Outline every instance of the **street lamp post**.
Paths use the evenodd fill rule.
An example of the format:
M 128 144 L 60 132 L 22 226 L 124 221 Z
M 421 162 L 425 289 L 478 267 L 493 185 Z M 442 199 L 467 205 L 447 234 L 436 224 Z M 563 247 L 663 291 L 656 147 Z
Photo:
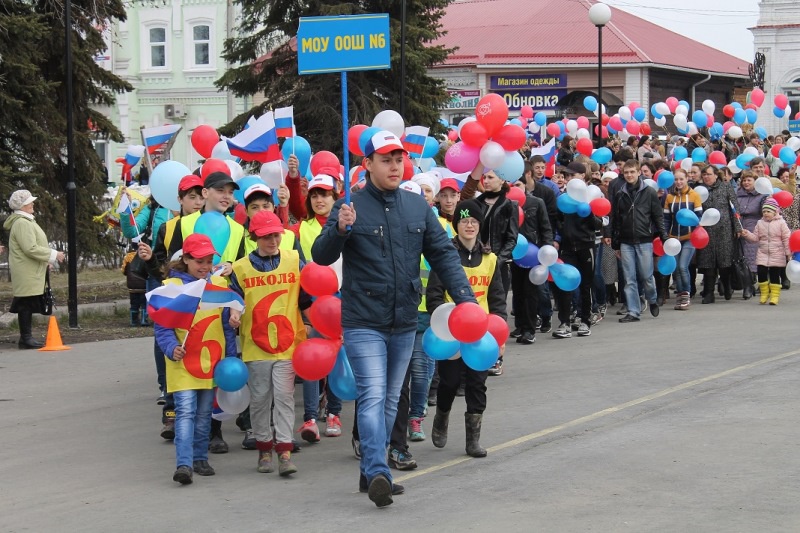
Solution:
M 77 281 L 77 237 L 76 220 L 77 216 L 75 175 L 74 166 L 74 134 L 73 99 L 73 84 L 71 46 L 71 0 L 66 0 L 64 11 L 65 39 L 65 68 L 67 148 L 66 183 L 65 187 L 67 199 L 68 273 L 68 306 L 69 328 L 78 328 Z
M 589 10 L 589 20 L 598 28 L 598 120 L 598 138 L 602 139 L 602 115 L 603 111 L 602 84 L 602 29 L 611 20 L 611 10 L 609 6 L 601 2 L 596 2 Z

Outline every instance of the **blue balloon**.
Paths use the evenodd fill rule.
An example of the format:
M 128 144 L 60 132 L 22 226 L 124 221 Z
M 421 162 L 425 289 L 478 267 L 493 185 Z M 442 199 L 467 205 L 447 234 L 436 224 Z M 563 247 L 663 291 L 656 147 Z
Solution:
M 375 127 L 368 127 L 363 131 L 359 137 L 358 143 L 362 153 L 364 152 L 367 142 L 377 133 L 382 129 Z
M 293 153 L 297 158 L 299 162 L 298 168 L 302 169 L 306 169 L 310 163 L 312 153 L 310 145 L 307 140 L 299 136 L 285 139 L 281 149 L 284 160 L 288 161 L 289 158 Z
M 658 258 L 658 271 L 663 275 L 670 275 L 675 271 L 677 264 L 676 260 L 674 256 L 665 255 Z
M 512 259 L 516 260 L 524 257 L 528 249 L 528 242 L 524 235 L 518 232 L 517 241 L 515 246 L 512 251 Z
M 248 378 L 248 371 L 246 365 L 242 360 L 235 357 L 227 357 L 216 363 L 213 373 L 215 385 L 219 388 L 227 392 L 235 392 L 240 390 L 247 384 Z
M 775 107 L 773 110 L 774 115 L 778 118 L 783 118 L 785 115 L 785 109 L 780 109 L 782 108 Z
M 678 105 L 682 105 L 686 107 L 689 112 L 691 112 L 691 106 L 688 102 L 684 100 L 680 100 Z
M 703 148 L 699 147 L 693 149 L 691 156 L 693 162 L 704 162 L 707 158 L 707 154 Z
M 568 264 L 556 263 L 549 266 L 550 273 L 557 287 L 566 292 L 571 292 L 579 287 L 581 280 L 581 276 L 577 268 Z
M 610 124 L 606 126 L 607 130 L 610 135 L 614 135 L 614 134 L 618 133 L 618 131 L 612 127 L 611 128 Z
M 640 122 L 645 120 L 646 116 L 646 111 L 645 109 L 641 107 L 637 107 L 633 112 L 633 118 L 636 120 Z
M 604 165 L 608 163 L 612 159 L 613 155 L 610 149 L 606 147 L 601 147 L 592 153 L 591 159 L 600 165 Z
M 717 140 L 722 137 L 724 133 L 724 129 L 721 123 L 715 122 L 709 129 L 709 133 L 712 140 Z
M 687 208 L 681 208 L 676 214 L 676 219 L 678 223 L 682 226 L 693 227 L 699 225 L 699 219 L 695 212 Z
M 696 110 L 692 116 L 692 120 L 698 128 L 705 128 L 708 124 L 708 118 L 706 114 L 701 110 Z
M 752 109 L 746 109 L 745 111 L 748 123 L 753 124 L 757 121 L 758 115 L 756 110 Z
M 598 105 L 598 100 L 593 96 L 589 95 L 584 98 L 583 102 L 584 106 L 588 111 L 593 112 L 597 109 Z
M 793 260 L 800 261 L 800 251 L 796 252 L 795 251 L 792 255 Z
M 509 124 L 513 125 L 522 126 L 522 122 L 518 119 L 516 118 L 509 120 Z
M 445 119 L 444 118 L 440 118 L 439 121 L 440 124 L 446 129 L 450 127 L 450 126 L 449 122 Z
M 759 135 L 759 137 L 762 141 L 766 139 L 768 135 L 766 129 L 762 127 L 757 127 L 753 130 Z
M 738 102 L 732 102 L 731 105 L 736 109 L 741 109 L 744 107 Z
M 497 342 L 493 336 L 487 332 L 479 341 L 472 343 L 461 343 L 461 355 L 465 364 L 472 369 L 480 372 L 485 371 L 492 367 L 497 361 L 499 357 L 499 347 Z
M 345 348 L 343 345 L 338 352 L 335 364 L 328 376 L 328 385 L 335 396 L 342 400 L 347 401 L 357 400 L 358 395 L 355 378 L 353 372 L 346 354 Z
M 523 268 L 532 268 L 540 264 L 538 258 L 539 247 L 535 244 L 531 243 L 528 243 L 527 249 L 522 257 L 514 261 L 517 265 Z
M 206 211 L 200 215 L 195 224 L 194 232 L 206 235 L 211 241 L 217 253 L 222 254 L 226 247 L 230 238 L 231 230 L 226 216 L 216 211 Z M 213 264 L 217 265 L 221 259 L 219 255 L 213 255 Z M 230 390 L 222 389 L 229 392 L 238 391 L 241 387 Z
M 743 153 L 736 158 L 736 166 L 741 169 L 748 169 L 750 165 L 750 161 L 755 157 L 751 154 L 747 153 Z
M 673 157 L 675 161 L 679 161 L 684 159 L 689 156 L 688 155 L 688 151 L 685 147 L 681 146 L 677 146 L 676 148 L 675 146 L 673 153 Z
M 560 194 L 557 199 L 557 206 L 559 210 L 563 213 L 568 214 L 573 214 L 577 212 L 578 206 L 578 202 L 573 199 L 567 194 Z
M 546 114 L 540 111 L 541 112 L 537 112 L 534 116 L 534 122 L 541 127 L 546 125 L 547 121 L 547 117 Z
M 673 173 L 665 170 L 659 173 L 657 181 L 659 188 L 663 189 L 667 189 L 674 184 L 675 178 Z
M 578 203 L 576 214 L 581 217 L 585 218 L 591 215 L 591 208 L 589 204 L 584 202 L 580 202 L 582 203 Z
M 506 151 L 506 156 L 502 165 L 493 171 L 502 179 L 510 183 L 514 183 L 520 179 L 524 172 L 524 161 L 521 155 L 518 151 Z
M 679 134 L 684 135 L 684 136 L 688 135 L 688 128 L 676 128 Z
M 651 107 L 651 115 L 655 118 L 663 118 L 662 114 L 658 112 L 657 108 L 657 104 L 653 104 Z
M 787 165 L 791 165 L 796 162 L 797 157 L 794 151 L 788 146 L 784 146 L 779 152 L 779 159 Z
M 736 109 L 733 116 L 733 120 L 737 125 L 741 125 L 745 123 L 747 119 L 747 116 L 745 110 L 740 108 L 741 109 Z
M 180 180 L 191 172 L 186 166 L 179 162 L 170 160 L 166 160 L 157 165 L 151 174 L 149 184 L 151 194 L 159 204 L 173 211 L 180 211 L 181 207 L 178 198 L 178 187 Z
M 258 176 L 249 175 L 251 176 L 246 176 L 240 179 L 236 184 L 240 186 L 238 190 L 235 189 L 233 194 L 235 199 L 240 203 L 244 204 L 244 194 L 249 187 L 256 184 L 267 184 Z
M 562 134 L 566 133 L 566 126 L 564 122 L 562 121 L 558 121 L 554 123 L 557 124 Z
M 421 156 L 423 158 L 431 158 L 435 157 L 438 153 L 440 149 L 439 142 L 433 137 L 427 137 L 425 141 L 424 147 Z
M 460 350 L 461 343 L 457 341 L 449 341 L 443 340 L 436 336 L 430 327 L 425 330 L 423 335 L 422 342 L 423 351 L 432 359 L 437 360 L 446 360 L 454 356 Z

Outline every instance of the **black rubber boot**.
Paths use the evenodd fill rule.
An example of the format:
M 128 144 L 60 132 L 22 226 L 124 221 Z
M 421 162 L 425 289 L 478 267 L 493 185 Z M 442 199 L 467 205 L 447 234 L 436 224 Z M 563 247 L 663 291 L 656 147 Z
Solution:
M 138 327 L 140 326 L 139 321 L 139 311 L 137 310 L 130 310 L 130 324 L 128 324 L 132 327 Z
M 141 309 L 141 316 L 140 323 L 141 327 L 148 327 L 150 326 L 148 313 L 147 312 L 146 308 L 142 308 L 144 309 Z
M 38 349 L 43 347 L 43 344 L 33 339 L 32 334 L 32 312 L 27 308 L 19 309 L 18 316 L 18 321 L 20 333 L 20 338 L 18 344 L 18 349 Z
M 450 411 L 443 411 L 438 407 L 434 418 L 431 436 L 432 442 L 436 448 L 442 448 L 446 446 Z
M 465 413 L 466 441 L 466 453 L 472 457 L 481 458 L 487 456 L 487 451 L 479 444 L 483 414 L 477 414 Z

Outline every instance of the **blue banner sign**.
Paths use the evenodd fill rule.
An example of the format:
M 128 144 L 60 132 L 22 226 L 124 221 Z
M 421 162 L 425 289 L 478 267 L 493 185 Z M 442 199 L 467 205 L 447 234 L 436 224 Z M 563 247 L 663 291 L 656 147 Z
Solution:
M 337 72 L 390 69 L 390 27 L 388 14 L 369 14 L 365 15 L 318 17 L 301 17 L 297 37 L 298 68 L 299 74 L 320 74 Z
M 800 120 L 789 120 L 788 123 L 788 129 L 790 133 L 795 134 L 800 134 Z

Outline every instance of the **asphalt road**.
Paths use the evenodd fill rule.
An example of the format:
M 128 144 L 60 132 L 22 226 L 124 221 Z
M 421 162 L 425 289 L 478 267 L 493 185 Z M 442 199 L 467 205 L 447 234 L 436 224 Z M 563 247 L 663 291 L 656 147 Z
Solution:
M 357 491 L 358 467 L 347 436 L 306 446 L 294 458 L 300 471 L 290 479 L 255 472 L 257 453 L 239 448 L 242 435 L 230 421 L 223 428 L 232 452 L 210 458 L 218 474 L 182 488 L 173 482 L 174 447 L 159 438 L 160 414 L 150 338 L 75 345 L 68 352 L 24 352 L 6 348 L 0 354 L 0 531 L 415 531 L 599 531 L 739 531 L 800 532 L 798 457 L 800 450 L 800 339 L 797 328 L 800 287 L 786 292 L 779 307 L 759 306 L 755 300 L 699 305 L 684 313 L 665 308 L 657 320 L 647 316 L 638 324 L 619 324 L 613 314 L 593 329 L 592 337 L 557 340 L 540 333 L 534 346 L 508 345 L 505 376 L 489 378 L 489 405 L 485 416 L 482 443 L 490 449 L 487 459 L 472 459 L 464 455 L 463 399 L 455 403 L 448 446 L 440 451 L 428 441 L 411 446 L 420 468 L 396 476 L 407 492 L 381 511 Z M 352 422 L 352 404 L 346 404 L 342 419 L 346 429 Z M 299 386 L 296 393 L 298 413 L 302 413 Z M 429 433 L 432 416 L 424 423 Z

